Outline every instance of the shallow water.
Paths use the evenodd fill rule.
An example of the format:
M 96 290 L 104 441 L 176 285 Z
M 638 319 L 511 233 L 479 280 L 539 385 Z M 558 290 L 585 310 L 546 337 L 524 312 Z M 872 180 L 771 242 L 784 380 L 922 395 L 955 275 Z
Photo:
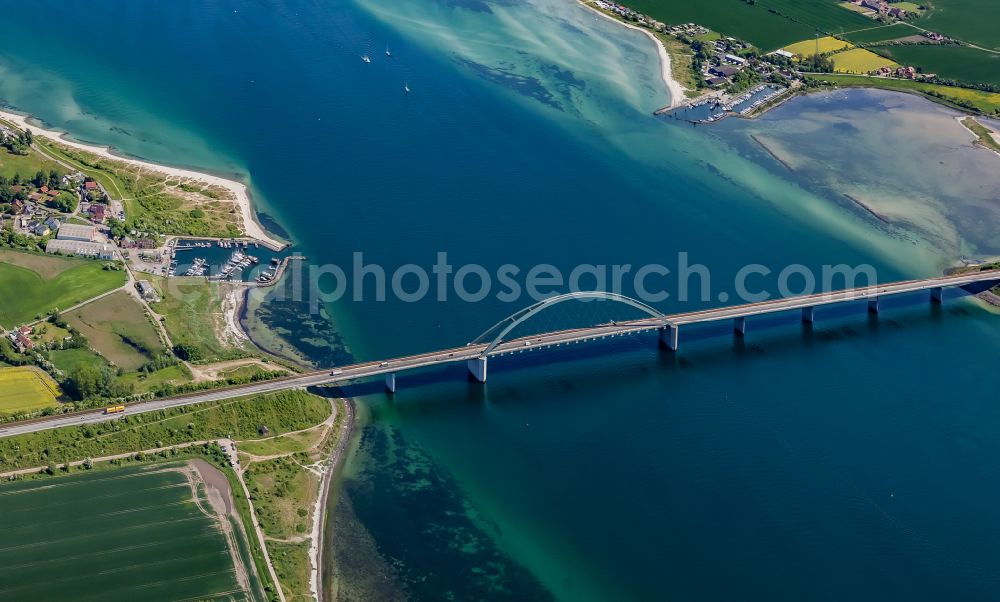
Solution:
M 995 154 L 973 145 L 974 136 L 957 121 L 965 115 L 914 96 L 875 90 L 854 90 L 815 93 L 786 104 L 755 121 L 735 120 L 722 124 L 714 131 L 749 154 L 763 155 L 762 149 L 779 160 L 769 162 L 778 170 L 820 193 L 871 214 L 872 222 L 894 235 L 911 237 L 934 246 L 945 257 L 994 257 L 1000 254 L 1000 241 L 996 236 L 1000 222 L 1000 159 Z
M 686 127 L 651 116 L 668 99 L 657 85 L 656 54 L 644 36 L 606 23 L 569 0 L 290 2 L 279 8 L 235 2 L 132 4 L 97 2 L 3 4 L 6 20 L 70 28 L 87 18 L 109 23 L 99 44 L 81 45 L 70 39 L 38 45 L 26 24 L 0 44 L 0 98 L 78 135 L 156 160 L 248 175 L 257 198 L 312 262 L 348 266 L 355 250 L 390 270 L 409 262 L 430 266 L 441 250 L 455 263 L 552 265 L 672 263 L 679 251 L 711 268 L 712 296 L 701 302 L 667 299 L 656 307 L 673 312 L 717 303 L 743 265 L 871 263 L 883 280 L 934 275 L 963 253 L 988 252 L 971 214 L 995 218 L 969 182 L 953 183 L 969 200 L 944 203 L 953 152 L 982 169 L 955 133 L 933 134 L 948 116 L 925 101 L 855 92 L 796 100 L 756 124 L 728 120 L 715 129 Z M 648 338 L 496 361 L 486 387 L 467 383 L 463 367 L 403 378 L 395 398 L 357 390 L 372 417 L 361 433 L 334 517 L 341 565 L 363 547 L 363 566 L 342 573 L 346 587 L 360 596 L 406 592 L 420 599 L 499 597 L 581 599 L 898 599 L 987 598 L 996 588 L 999 522 L 989 503 L 1000 491 L 995 471 L 998 416 L 988 394 L 999 382 L 986 361 L 998 352 L 995 317 L 970 302 L 952 301 L 938 311 L 915 298 L 871 320 L 861 306 L 821 313 L 816 328 L 803 330 L 797 319 L 752 321 L 745 342 L 713 329 L 684 333 L 679 355 L 662 354 Z M 528 302 L 506 303 L 492 297 L 482 302 L 338 301 L 311 315 L 307 302 L 266 300 L 257 310 L 254 327 L 274 330 L 322 365 L 374 358 L 461 344 Z M 888 225 L 843 199 L 841 185 L 906 217 Z M 756 127 L 796 170 L 790 172 L 746 136 Z M 888 151 L 922 146 L 942 158 L 914 165 Z M 872 177 L 839 181 L 835 174 L 864 173 L 881 147 L 884 185 Z M 809 127 L 839 149 L 824 156 Z M 551 325 L 574 319 L 572 312 L 543 318 Z

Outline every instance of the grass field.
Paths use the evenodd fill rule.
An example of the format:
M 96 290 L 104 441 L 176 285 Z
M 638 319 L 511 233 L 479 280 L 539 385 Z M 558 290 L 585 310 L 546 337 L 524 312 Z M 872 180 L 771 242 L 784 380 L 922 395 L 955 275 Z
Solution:
M 10 179 L 17 173 L 25 179 L 31 179 L 40 169 L 47 174 L 53 170 L 63 174 L 68 170 L 58 164 L 43 157 L 33 150 L 26 155 L 19 155 L 11 153 L 5 148 L 0 148 L 0 175 Z
M 913 2 L 904 1 L 904 2 L 896 2 L 894 8 L 898 8 L 906 11 L 910 13 L 918 14 L 922 14 L 924 11 L 921 4 Z
M 37 410 L 58 405 L 56 399 L 62 394 L 57 385 L 48 374 L 35 367 L 9 367 L 0 369 L 0 413 L 7 414 Z
M 49 352 L 49 359 L 59 370 L 68 373 L 78 366 L 84 365 L 93 366 L 106 364 L 106 360 L 96 353 L 89 349 L 78 348 L 76 349 L 57 350 Z
M 163 323 L 174 345 L 184 345 L 196 350 L 198 355 L 196 359 L 210 361 L 220 361 L 246 356 L 245 351 L 239 348 L 225 346 L 219 340 L 217 333 L 223 320 L 222 295 L 219 284 L 195 279 L 178 280 L 174 279 L 169 281 L 163 278 L 153 278 L 152 281 L 160 293 L 161 301 L 153 306 L 154 311 L 164 317 Z
M 846 1 L 842 1 L 838 3 L 840 7 L 844 9 L 849 10 L 863 14 L 870 14 L 872 13 L 871 9 L 854 4 Z
M 26 253 L 4 249 L 0 251 L 0 300 L 0 325 L 9 328 L 28 321 L 55 308 L 65 308 L 123 285 L 127 279 L 124 272 L 103 269 L 104 262 L 88 260 Z
M 962 120 L 963 125 L 973 132 L 977 137 L 977 143 L 995 152 L 1000 153 L 1000 144 L 994 136 L 993 131 L 979 123 L 974 117 L 969 117 Z
M 132 384 L 136 393 L 145 393 L 155 389 L 160 386 L 167 383 L 178 385 L 189 382 L 193 379 L 185 366 L 179 364 L 163 368 L 147 374 L 140 372 L 134 372 L 123 375 L 118 378 L 119 382 L 126 385 Z
M 242 441 L 238 444 L 245 477 L 257 510 L 257 514 L 265 534 L 271 538 L 266 543 L 288 600 L 304 601 L 309 599 L 309 569 L 308 540 L 292 542 L 310 536 L 315 498 L 319 493 L 321 482 L 319 476 L 305 468 L 328 457 L 336 438 L 328 435 L 339 432 L 343 414 L 339 414 L 332 427 L 325 425 L 306 432 L 285 435 L 258 441 Z M 266 457 L 282 456 L 256 460 L 247 454 Z
M 893 68 L 899 66 L 894 62 L 871 52 L 865 49 L 857 48 L 849 50 L 832 55 L 835 70 L 839 73 L 864 74 L 877 70 L 883 67 L 889 67 Z
M 995 54 L 969 47 L 921 45 L 904 45 L 880 48 L 878 52 L 883 52 L 897 62 L 901 64 L 918 66 L 926 73 L 935 73 L 940 77 L 970 83 L 988 83 L 1000 86 L 1000 54 Z
M 208 504 L 204 486 L 185 465 L 177 463 L 75 474 L 46 480 L 7 484 L 0 488 L 3 511 L 0 521 L 4 544 L 0 549 L 0 599 L 39 600 L 99 599 L 107 601 L 208 600 L 262 600 L 263 593 L 252 577 L 241 584 L 236 571 L 239 543 L 246 544 L 241 530 L 232 529 L 235 538 L 242 539 L 235 547 L 222 530 L 231 519 L 215 513 Z M 240 572 L 253 572 L 240 562 Z
M 314 429 L 305 432 L 301 432 L 255 441 L 240 442 L 239 451 L 259 456 L 300 453 L 307 451 L 317 446 L 323 437 L 323 429 Z
M 832 37 L 829 36 L 818 39 L 806 40 L 786 46 L 782 49 L 800 56 L 814 56 L 817 52 L 817 46 L 819 55 L 841 50 L 848 49 L 853 47 L 851 43 Z
M 102 184 L 112 197 L 124 200 L 129 226 L 135 229 L 163 234 L 228 237 L 239 236 L 241 232 L 237 226 L 241 220 L 233 200 L 225 200 L 230 193 L 220 188 L 206 188 L 204 184 L 195 184 L 150 171 L 143 172 L 139 167 L 102 157 L 86 151 L 75 149 L 46 140 L 42 140 L 38 143 L 49 153 L 86 173 Z M 195 209 L 201 209 L 201 214 L 197 217 L 191 213 Z
M 840 86 L 855 87 L 866 87 L 921 94 L 940 99 L 970 103 L 983 113 L 992 114 L 1000 109 L 1000 94 L 906 80 L 866 77 L 841 74 L 825 74 L 810 77 L 815 80 L 835 83 Z
M 92 348 L 110 361 L 128 371 L 136 370 L 156 355 L 166 350 L 155 328 L 146 316 L 144 308 L 130 295 L 124 291 L 119 291 L 100 300 L 63 314 L 63 318 L 87 338 Z
M 193 441 L 230 437 L 239 440 L 259 438 L 258 429 L 265 425 L 270 435 L 278 435 L 315 426 L 330 417 L 329 400 L 300 391 L 294 390 L 280 393 L 244 397 L 231 400 L 207 403 L 133 416 L 126 415 L 123 419 L 91 425 L 68 427 L 0 439 L 0 471 L 45 465 L 53 459 L 72 461 Z

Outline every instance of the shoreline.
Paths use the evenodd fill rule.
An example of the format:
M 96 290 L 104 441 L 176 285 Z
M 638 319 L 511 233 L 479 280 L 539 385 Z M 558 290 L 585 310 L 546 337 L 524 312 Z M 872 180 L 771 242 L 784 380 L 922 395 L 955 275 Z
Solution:
M 222 177 L 188 169 L 167 166 L 117 154 L 111 146 L 103 146 L 79 142 L 71 139 L 68 133 L 50 129 L 32 122 L 33 116 L 16 113 L 8 109 L 0 109 L 0 118 L 7 120 L 24 129 L 30 129 L 34 135 L 40 135 L 61 144 L 80 150 L 93 153 L 106 158 L 145 168 L 165 175 L 195 180 L 225 188 L 234 195 L 235 202 L 239 208 L 242 220 L 242 228 L 246 236 L 257 240 L 272 250 L 279 251 L 289 246 L 288 242 L 280 240 L 269 234 L 257 220 L 248 188 L 244 183 Z
M 955 119 L 961 127 L 973 136 L 972 144 L 977 147 L 989 151 L 1000 158 L 1000 152 L 986 144 L 980 139 L 980 135 L 969 127 L 965 122 L 966 119 L 971 119 L 977 124 L 988 131 L 991 138 L 998 144 L 1000 144 L 1000 133 L 994 131 L 977 120 L 975 116 L 956 116 Z
M 624 22 L 605 13 L 583 0 L 576 0 L 580 5 L 602 17 L 625 27 L 641 32 L 651 39 L 656 47 L 659 55 L 661 80 L 670 96 L 670 103 L 667 108 L 676 108 L 686 101 L 685 88 L 673 76 L 671 59 L 664 44 L 651 32 L 643 28 Z
M 329 461 L 314 508 L 314 521 L 311 535 L 310 558 L 313 564 L 310 579 L 311 592 L 318 602 L 324 602 L 324 574 L 325 570 L 324 553 L 325 534 L 331 518 L 329 500 L 335 478 L 344 464 L 347 449 L 354 433 L 355 421 L 355 401 L 350 398 L 343 398 L 345 414 L 340 436 L 330 455 Z

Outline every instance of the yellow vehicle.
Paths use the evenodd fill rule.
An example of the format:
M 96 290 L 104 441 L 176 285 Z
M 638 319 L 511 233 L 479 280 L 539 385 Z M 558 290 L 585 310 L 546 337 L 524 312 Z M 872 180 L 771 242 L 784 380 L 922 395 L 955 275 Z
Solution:
M 115 406 L 109 406 L 105 408 L 105 415 L 115 414 L 120 413 L 124 413 L 125 409 L 125 405 L 117 405 Z

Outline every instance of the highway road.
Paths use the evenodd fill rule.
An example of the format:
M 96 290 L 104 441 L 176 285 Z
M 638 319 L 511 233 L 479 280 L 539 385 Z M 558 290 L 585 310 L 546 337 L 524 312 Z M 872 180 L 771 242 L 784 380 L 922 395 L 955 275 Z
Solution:
M 550 332 L 501 342 L 491 348 L 491 343 L 480 343 L 387 360 L 361 363 L 338 368 L 294 375 L 268 381 L 221 388 L 167 398 L 129 404 L 124 415 L 130 415 L 243 396 L 319 385 L 340 384 L 355 380 L 408 371 L 426 367 L 481 360 L 485 353 L 490 357 L 529 350 L 651 331 L 673 330 L 675 334 L 679 326 L 728 320 L 739 320 L 758 315 L 797 310 L 853 301 L 871 300 L 886 296 L 1000 280 L 1000 269 L 959 275 L 891 283 L 806 296 L 793 297 L 699 311 L 604 324 L 591 327 Z M 0 438 L 56 428 L 119 419 L 123 414 L 105 415 L 101 409 L 0 425 Z

